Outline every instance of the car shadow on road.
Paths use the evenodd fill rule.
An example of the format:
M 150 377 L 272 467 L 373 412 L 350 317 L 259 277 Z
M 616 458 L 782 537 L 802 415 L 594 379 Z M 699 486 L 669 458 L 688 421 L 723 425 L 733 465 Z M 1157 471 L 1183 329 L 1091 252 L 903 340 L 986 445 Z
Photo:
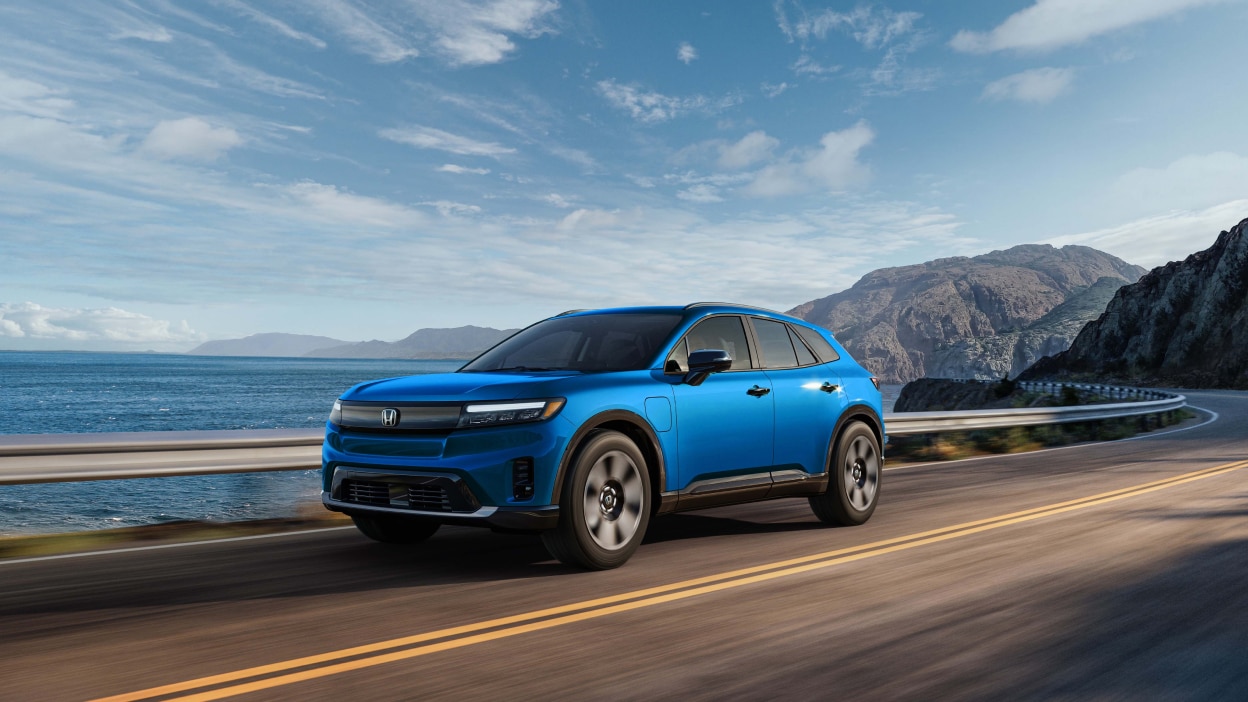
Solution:
M 684 513 L 662 516 L 651 521 L 643 544 L 733 535 L 780 533 L 824 529 L 829 528 L 818 521 L 791 522 L 763 522 L 749 521 L 735 518 L 693 513 Z
M 0 591 L 0 620 L 12 616 L 233 602 L 265 598 L 292 598 L 402 590 L 418 596 L 424 590 L 466 584 L 539 579 L 552 577 L 595 578 L 641 577 L 642 571 L 628 568 L 610 573 L 590 573 L 559 563 L 548 554 L 537 534 L 499 533 L 468 527 L 445 527 L 424 544 L 394 545 L 374 542 L 351 530 L 337 533 L 286 537 L 281 540 L 198 546 L 145 553 L 122 554 L 29 564 L 4 571 L 11 586 Z M 760 506 L 759 521 L 740 519 L 734 514 L 694 513 L 667 515 L 653 519 L 640 552 L 644 555 L 647 545 L 737 535 L 760 535 L 827 528 L 813 519 L 793 522 L 791 514 Z

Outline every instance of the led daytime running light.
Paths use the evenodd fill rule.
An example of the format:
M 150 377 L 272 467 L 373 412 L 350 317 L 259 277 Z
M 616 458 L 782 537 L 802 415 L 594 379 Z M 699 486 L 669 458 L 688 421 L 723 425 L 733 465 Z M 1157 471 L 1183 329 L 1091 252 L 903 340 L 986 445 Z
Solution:
M 563 406 L 566 400 L 561 399 L 519 402 L 511 402 L 465 405 L 458 427 L 481 427 L 539 421 L 553 417 Z

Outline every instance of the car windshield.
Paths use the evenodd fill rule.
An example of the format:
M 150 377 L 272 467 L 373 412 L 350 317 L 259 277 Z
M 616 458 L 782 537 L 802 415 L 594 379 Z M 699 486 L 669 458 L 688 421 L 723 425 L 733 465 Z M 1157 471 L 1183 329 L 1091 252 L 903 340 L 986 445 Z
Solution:
M 552 318 L 526 328 L 464 366 L 460 372 L 542 371 L 547 370 L 593 372 L 635 370 L 647 367 L 681 320 L 679 313 L 613 313 Z

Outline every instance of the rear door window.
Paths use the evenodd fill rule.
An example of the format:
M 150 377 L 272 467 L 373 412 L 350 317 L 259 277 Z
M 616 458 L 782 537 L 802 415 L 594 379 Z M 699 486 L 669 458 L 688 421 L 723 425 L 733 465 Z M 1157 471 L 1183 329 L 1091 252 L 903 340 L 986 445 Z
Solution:
M 798 365 L 797 357 L 785 323 L 756 318 L 751 319 L 758 340 L 764 368 L 774 369 L 779 368 L 792 368 Z

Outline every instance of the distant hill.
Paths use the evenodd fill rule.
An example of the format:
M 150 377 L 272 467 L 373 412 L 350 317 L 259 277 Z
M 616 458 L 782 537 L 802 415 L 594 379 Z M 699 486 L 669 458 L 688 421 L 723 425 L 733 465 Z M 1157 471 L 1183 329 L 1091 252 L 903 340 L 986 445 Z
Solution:
M 886 382 L 900 384 L 922 377 L 946 377 L 994 379 L 1019 373 L 1040 356 L 1066 349 L 1084 324 L 1099 315 L 1117 287 L 1135 281 L 1146 271 L 1103 252 L 1083 246 L 1022 245 L 978 256 L 945 258 L 910 266 L 880 269 L 866 275 L 848 290 L 798 306 L 789 313 L 831 330 L 855 358 Z
M 1137 282 L 1119 289 L 1103 313 L 1083 329 L 1068 350 L 1042 359 L 1023 374 L 1025 378 L 1082 378 L 1137 384 L 1160 384 L 1183 387 L 1220 387 L 1248 389 L 1248 218 L 1228 231 L 1223 231 L 1209 249 L 1154 269 Z
M 338 358 L 470 359 L 519 330 L 513 329 L 503 330 L 473 326 L 465 326 L 456 328 L 431 328 L 421 329 L 401 340 L 392 343 L 378 340 L 345 344 L 312 350 L 303 355 L 311 357 Z
M 322 336 L 279 333 L 259 333 L 244 338 L 208 341 L 186 353 L 193 355 L 218 356 L 261 356 L 294 357 L 302 356 L 316 349 L 350 343 L 341 340 Z

